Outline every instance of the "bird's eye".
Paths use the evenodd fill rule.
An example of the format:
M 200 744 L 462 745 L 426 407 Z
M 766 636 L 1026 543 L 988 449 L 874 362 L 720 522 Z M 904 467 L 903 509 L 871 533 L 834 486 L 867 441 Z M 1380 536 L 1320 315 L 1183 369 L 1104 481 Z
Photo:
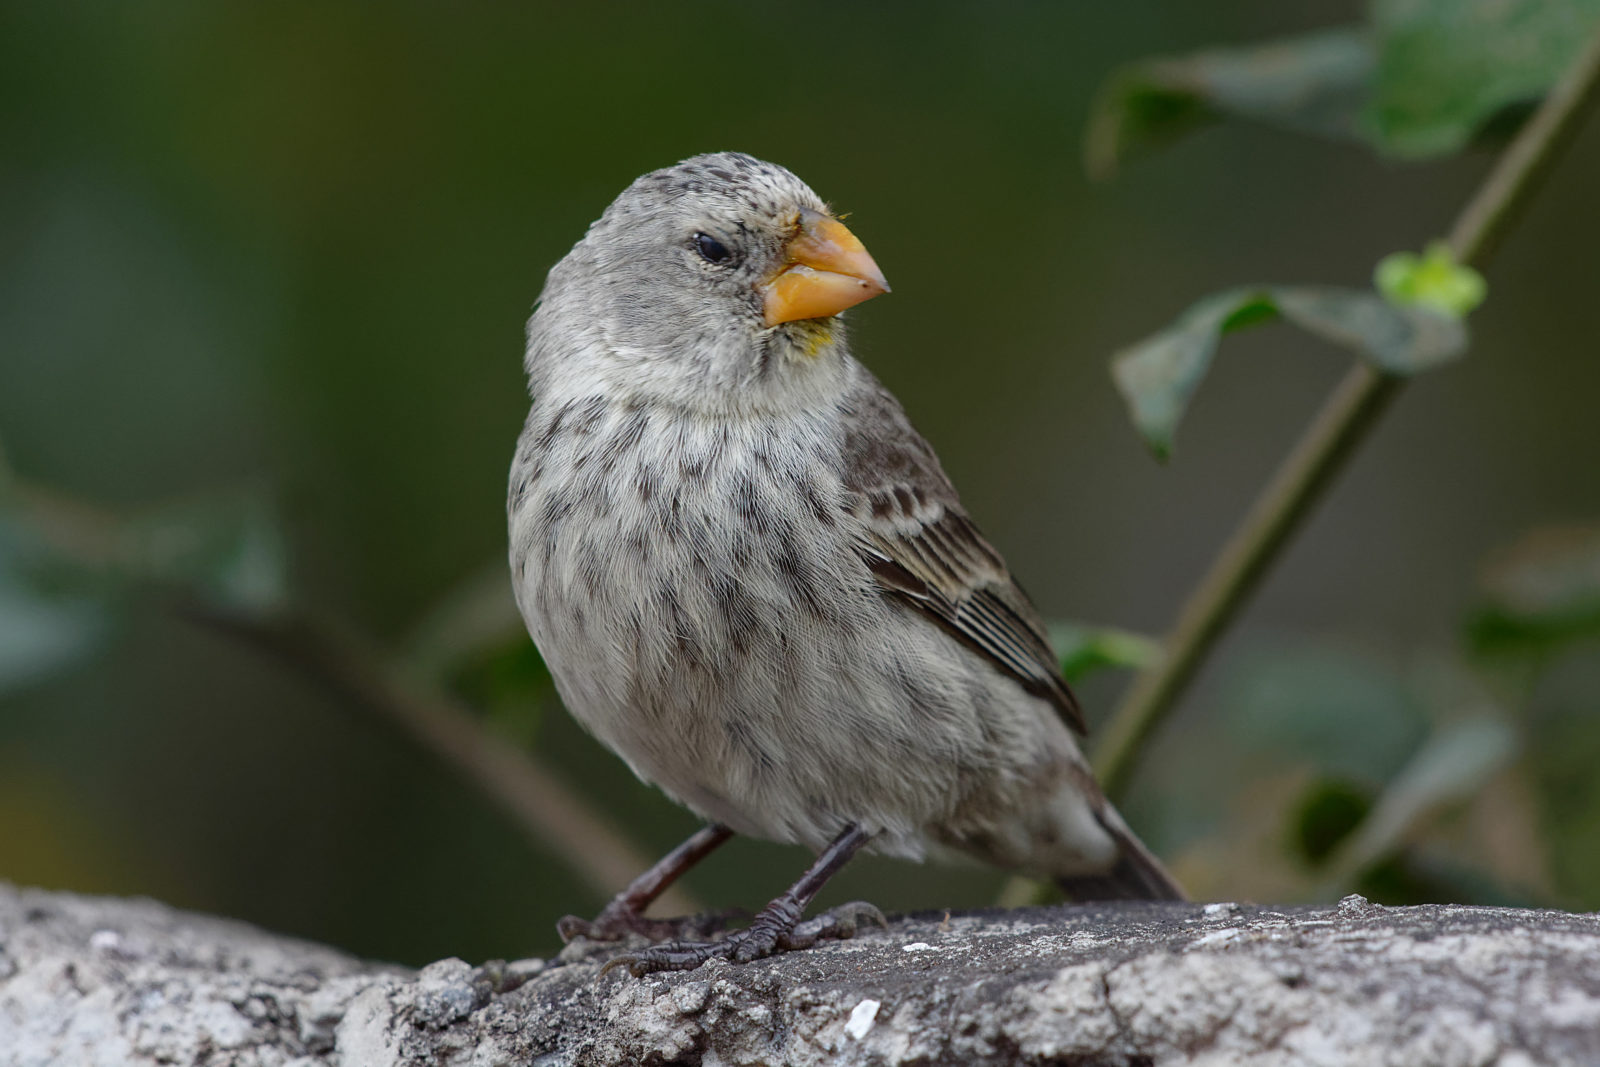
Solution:
M 695 233 L 692 239 L 695 249 L 700 256 L 708 262 L 715 264 L 725 264 L 733 258 L 732 253 L 720 242 L 714 238 L 704 233 Z

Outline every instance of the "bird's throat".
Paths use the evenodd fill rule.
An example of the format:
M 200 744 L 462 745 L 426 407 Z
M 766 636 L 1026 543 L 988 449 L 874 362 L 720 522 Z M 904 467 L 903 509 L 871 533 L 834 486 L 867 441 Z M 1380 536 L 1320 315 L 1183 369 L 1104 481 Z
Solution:
M 795 354 L 808 361 L 816 360 L 832 349 L 842 335 L 837 318 L 831 316 L 824 318 L 801 320 L 786 324 L 784 328 L 790 337 Z

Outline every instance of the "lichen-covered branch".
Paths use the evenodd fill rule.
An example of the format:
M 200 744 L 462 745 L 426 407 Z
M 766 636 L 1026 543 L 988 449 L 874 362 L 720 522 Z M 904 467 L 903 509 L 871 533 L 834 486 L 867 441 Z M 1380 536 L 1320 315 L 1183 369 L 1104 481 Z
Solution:
M 616 948 L 578 944 L 555 960 L 479 966 L 448 959 L 414 972 L 154 903 L 15 889 L 0 883 L 0 1064 L 254 1065 L 725 1064 L 1296 1064 L 1517 1065 L 1600 1062 L 1600 916 L 1469 907 L 1380 908 L 1353 896 L 1336 907 L 1298 908 L 1181 904 L 1067 907 L 899 919 L 889 930 L 737 968 L 717 961 L 696 971 L 637 980 L 617 971 L 598 978 L 599 964 Z

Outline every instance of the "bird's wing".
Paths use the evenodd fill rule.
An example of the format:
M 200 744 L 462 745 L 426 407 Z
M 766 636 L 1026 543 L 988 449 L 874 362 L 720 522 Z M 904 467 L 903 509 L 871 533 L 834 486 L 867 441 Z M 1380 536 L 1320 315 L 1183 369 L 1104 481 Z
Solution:
M 873 575 L 887 593 L 921 611 L 1014 678 L 1029 691 L 1051 701 L 1070 727 L 1083 734 L 1087 728 L 1077 701 L 1065 683 L 1038 612 L 1010 574 L 1004 562 L 960 506 L 959 499 L 929 444 L 913 429 L 896 400 L 874 381 L 844 406 L 841 474 L 865 525 L 860 550 Z

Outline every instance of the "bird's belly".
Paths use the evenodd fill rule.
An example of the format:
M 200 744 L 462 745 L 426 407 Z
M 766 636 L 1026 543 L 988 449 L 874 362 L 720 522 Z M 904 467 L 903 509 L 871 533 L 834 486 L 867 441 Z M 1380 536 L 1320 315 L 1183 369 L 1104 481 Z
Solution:
M 518 602 L 570 712 L 639 774 L 701 814 L 745 833 L 820 847 L 850 821 L 881 830 L 892 851 L 916 853 L 924 827 L 945 819 L 977 788 L 989 789 L 1053 755 L 1066 735 L 1041 704 L 924 619 L 885 598 L 867 571 L 845 520 L 814 521 L 823 504 L 844 517 L 836 489 L 813 465 L 740 464 L 732 447 L 714 450 L 722 462 L 684 462 L 680 441 L 677 462 L 664 466 L 618 463 L 603 482 L 582 477 L 595 463 L 564 463 L 565 476 L 526 486 L 511 515 Z
M 639 447 L 615 450 L 606 442 L 623 430 L 624 417 L 612 412 L 580 437 L 553 438 L 546 453 L 521 457 L 512 477 L 512 560 L 519 607 L 571 713 L 638 773 L 705 815 L 765 836 L 786 837 L 759 808 L 795 806 L 796 800 L 776 796 L 798 758 L 800 724 L 814 717 L 833 642 L 852 628 L 871 579 L 850 554 L 836 520 L 821 538 L 796 513 L 797 508 L 842 513 L 838 485 L 821 466 L 792 455 L 782 462 L 725 428 L 695 436 L 648 421 L 628 431 Z
M 795 605 L 781 589 L 771 558 L 734 532 L 694 547 L 654 528 L 618 530 L 624 541 L 644 550 L 645 564 L 623 563 L 611 552 L 601 570 L 568 569 L 544 583 L 533 632 L 571 713 L 638 772 L 702 814 L 746 832 L 787 839 L 795 835 L 777 827 L 796 804 L 807 766 L 829 746 L 828 726 L 845 705 L 860 705 L 861 693 L 849 693 L 852 670 L 839 654 L 839 640 L 854 628 L 840 617 L 845 598 L 861 594 L 831 576 L 811 589 L 831 610 L 815 613 Z

